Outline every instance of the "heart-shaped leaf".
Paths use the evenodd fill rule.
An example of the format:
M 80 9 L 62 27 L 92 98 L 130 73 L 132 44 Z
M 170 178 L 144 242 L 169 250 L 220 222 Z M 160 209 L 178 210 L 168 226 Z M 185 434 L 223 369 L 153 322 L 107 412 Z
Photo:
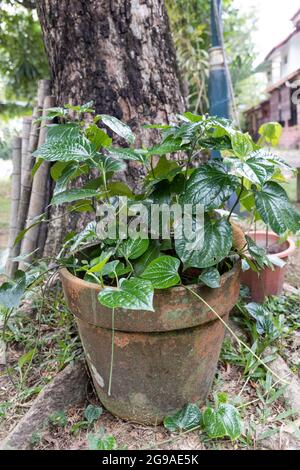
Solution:
M 267 182 L 262 188 L 261 190 L 255 193 L 255 202 L 257 210 L 265 224 L 271 227 L 274 232 L 278 234 L 282 234 L 289 230 L 295 234 L 300 228 L 300 214 L 291 204 L 285 191 L 277 182 Z
M 235 173 L 241 176 L 246 178 L 253 183 L 261 185 L 270 179 L 273 175 L 275 170 L 275 166 L 267 160 L 256 158 L 249 158 L 243 161 L 239 160 L 234 162 L 234 167 Z
M 275 325 L 272 320 L 272 315 L 270 311 L 262 305 L 252 302 L 246 305 L 245 308 L 251 317 L 256 320 L 256 329 L 259 335 L 263 335 L 268 334 L 273 336 L 279 333 Z
M 48 140 L 55 141 L 61 141 L 67 139 L 75 139 L 79 138 L 80 134 L 80 128 L 77 124 L 73 123 L 69 123 L 65 124 L 51 124 L 47 126 L 48 130 L 47 131 L 47 142 Z
M 100 407 L 95 406 L 90 404 L 91 405 L 88 405 L 84 412 L 84 416 L 88 423 L 91 424 L 95 421 L 97 421 L 102 414 L 103 413 L 103 409 Z
M 112 144 L 112 139 L 108 136 L 106 132 L 101 129 L 95 124 L 91 124 L 86 130 L 85 132 L 86 136 L 95 147 L 97 149 L 101 148 L 102 147 L 108 147 Z
M 112 181 L 114 182 L 110 182 L 107 186 L 107 188 L 109 192 L 109 196 L 116 196 L 114 195 L 121 196 L 126 196 L 133 199 L 134 195 L 132 191 L 129 187 L 129 186 L 124 183 L 120 181 Z
M 237 131 L 232 135 L 231 140 L 232 148 L 235 155 L 239 157 L 245 157 L 250 154 L 253 149 L 253 142 L 250 136 Z
M 128 238 L 119 246 L 118 251 L 119 256 L 123 256 L 127 259 L 133 260 L 139 258 L 148 249 L 149 245 L 149 239 L 141 239 L 143 238 L 132 239 Z
M 180 265 L 180 261 L 174 257 L 168 256 L 161 256 L 150 263 L 141 276 L 144 279 L 151 281 L 154 288 L 160 289 L 164 289 L 176 285 L 180 282 L 180 277 L 178 271 Z
M 99 436 L 98 435 L 89 433 L 87 437 L 88 445 L 89 449 L 92 450 L 113 450 L 117 449 L 117 443 L 115 438 L 111 435 L 107 435 L 101 432 Z
M 126 164 L 123 160 L 118 160 L 109 156 L 105 156 L 99 153 L 95 156 L 94 160 L 103 172 L 110 173 L 111 173 L 124 170 L 126 168 Z
M 34 156 L 42 158 L 43 160 L 52 161 L 84 161 L 90 158 L 95 156 L 96 152 L 95 148 L 92 144 L 85 136 L 80 136 L 76 139 L 69 137 L 63 140 L 48 140 L 36 150 L 33 154 Z
M 279 144 L 280 138 L 282 134 L 282 126 L 277 122 L 270 122 L 263 124 L 259 129 L 259 133 L 265 140 L 265 141 L 273 146 L 275 146 Z
M 201 413 L 198 406 L 194 404 L 187 404 L 184 408 L 172 416 L 169 416 L 164 419 L 164 424 L 165 428 L 172 432 L 189 430 L 194 428 L 200 426 L 201 422 Z
M 216 410 L 210 407 L 206 408 L 203 414 L 203 422 L 204 428 L 206 432 L 210 438 L 222 438 L 228 436 L 231 440 L 235 440 L 241 435 L 243 427 L 242 426 L 242 421 L 239 414 L 238 410 L 233 406 L 229 404 L 220 404 Z
M 250 154 L 250 158 L 257 158 L 257 159 L 266 161 L 274 165 L 277 165 L 277 167 L 282 167 L 287 169 L 288 170 L 294 170 L 291 166 L 287 161 L 280 157 L 271 153 L 270 151 L 264 149 L 260 149 L 255 151 Z
M 152 148 L 148 149 L 148 155 L 150 156 L 155 155 L 159 155 L 161 156 L 180 151 L 181 150 L 183 149 L 181 147 L 182 143 L 181 138 L 176 140 L 166 140 L 163 142 L 159 144 L 152 147 Z
M 15 276 L 14 280 L 7 282 L 3 283 L 0 287 L 0 305 L 8 309 L 10 309 L 18 307 L 24 294 L 26 286 L 26 274 L 22 271 L 18 271 Z
M 181 198 L 181 202 L 185 204 L 201 204 L 205 206 L 205 210 L 209 210 L 219 208 L 232 194 L 238 186 L 238 179 L 233 175 L 229 174 L 225 165 L 218 162 L 203 165 L 194 171 L 187 183 L 186 190 Z
M 154 291 L 151 282 L 137 278 L 125 279 L 124 278 L 120 280 L 119 288 L 107 287 L 100 292 L 98 298 L 101 304 L 110 308 L 121 308 L 135 310 L 144 310 L 153 311 L 153 295 Z
M 111 116 L 103 114 L 104 115 L 100 115 L 101 118 L 103 123 L 119 136 L 125 139 L 125 140 L 131 144 L 133 144 L 135 140 L 135 137 L 129 126 L 119 120 L 113 116 Z
M 175 245 L 176 253 L 184 264 L 185 267 L 206 268 L 214 266 L 228 255 L 232 246 L 232 229 L 230 224 L 226 219 L 216 220 L 212 220 L 206 216 L 204 226 L 204 242 L 202 248 L 193 250 L 190 247 L 191 243 L 184 238 L 178 239 L 175 240 Z
M 150 263 L 152 261 L 158 257 L 160 253 L 160 245 L 158 241 L 156 240 L 150 240 L 148 249 L 145 252 L 145 253 L 134 262 L 134 271 L 137 276 L 140 276 L 141 274 Z
M 211 269 L 204 270 L 199 277 L 199 281 L 200 281 L 208 286 L 208 287 L 213 288 L 219 288 L 221 284 L 221 277 L 219 271 L 215 268 L 209 268 Z

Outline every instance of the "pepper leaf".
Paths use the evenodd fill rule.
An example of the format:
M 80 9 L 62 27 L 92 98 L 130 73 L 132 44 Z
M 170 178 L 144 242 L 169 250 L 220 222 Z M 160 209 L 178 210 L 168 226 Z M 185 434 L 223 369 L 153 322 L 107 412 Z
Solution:
M 175 239 L 175 248 L 177 254 L 186 267 L 205 268 L 214 266 L 228 255 L 232 246 L 232 228 L 228 221 L 224 219 L 218 220 L 212 220 L 207 217 L 206 216 L 204 224 L 204 241 L 201 249 L 191 249 L 190 244 L 184 237 L 180 239 Z
M 201 412 L 196 404 L 187 404 L 184 408 L 172 416 L 169 416 L 164 419 L 164 424 L 165 428 L 169 430 L 170 432 L 183 431 L 195 428 L 195 427 L 200 426 L 201 422 Z
M 25 291 L 26 285 L 26 274 L 22 271 L 17 271 L 14 280 L 7 282 L 3 283 L 0 287 L 0 305 L 8 309 L 14 308 L 18 307 Z
M 135 140 L 135 137 L 129 126 L 119 120 L 113 116 L 111 116 L 103 114 L 104 115 L 100 115 L 101 118 L 103 123 L 119 136 L 125 139 L 128 143 L 133 144 Z
M 174 257 L 168 256 L 161 256 L 150 263 L 141 276 L 144 279 L 151 281 L 154 288 L 161 289 L 165 289 L 177 285 L 180 281 L 180 277 L 178 271 L 180 265 L 180 261 Z
M 300 213 L 292 206 L 284 189 L 276 182 L 267 182 L 260 191 L 255 192 L 255 203 L 258 212 L 265 224 L 270 226 L 275 233 L 282 234 L 289 230 L 294 233 L 300 229 Z
M 181 202 L 185 204 L 201 204 L 205 206 L 205 210 L 209 210 L 219 208 L 232 194 L 238 186 L 238 180 L 235 176 L 228 173 L 227 168 L 224 164 L 217 162 L 214 163 L 206 164 L 195 170 L 188 181 L 186 186 L 186 190 L 181 198 Z
M 88 423 L 91 424 L 95 421 L 97 421 L 103 412 L 103 409 L 100 407 L 95 406 L 90 404 L 91 405 L 88 405 L 84 412 L 84 416 Z
M 96 152 L 95 148 L 89 140 L 85 137 L 81 135 L 76 139 L 68 137 L 63 140 L 57 140 L 49 139 L 34 152 L 33 155 L 47 161 L 84 161 L 90 158 L 95 156 Z
M 220 288 L 221 278 L 219 271 L 215 268 L 209 268 L 211 269 L 204 270 L 200 276 L 199 275 L 199 280 L 211 288 Z
M 120 280 L 119 287 L 115 288 L 111 287 L 106 287 L 99 293 L 98 298 L 101 304 L 110 308 L 121 308 L 135 310 L 141 310 L 154 311 L 153 306 L 153 294 L 154 292 L 153 287 L 150 281 L 135 278 L 127 279 L 124 278 Z
M 206 432 L 210 438 L 222 438 L 228 436 L 231 440 L 235 440 L 241 435 L 242 431 L 242 421 L 239 414 L 238 410 L 233 406 L 229 404 L 220 404 L 216 410 L 210 407 L 206 408 L 203 414 L 203 422 L 204 428 Z
M 128 238 L 119 246 L 118 251 L 119 256 L 123 256 L 128 259 L 133 260 L 138 258 L 148 249 L 149 245 L 149 239 L 141 239 L 143 238 L 132 239 Z

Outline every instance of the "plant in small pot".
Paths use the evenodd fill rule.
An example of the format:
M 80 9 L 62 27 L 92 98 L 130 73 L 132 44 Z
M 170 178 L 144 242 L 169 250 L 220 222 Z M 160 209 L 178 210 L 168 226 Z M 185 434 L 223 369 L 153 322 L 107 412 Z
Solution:
M 243 265 L 244 269 L 241 278 L 242 283 L 246 285 L 250 288 L 251 296 L 252 300 L 262 304 L 267 296 L 281 294 L 283 287 L 288 258 L 295 251 L 295 244 L 292 238 L 289 236 L 291 232 L 294 233 L 298 230 L 298 214 L 288 201 L 285 191 L 282 187 L 271 185 L 267 195 L 269 197 L 259 203 L 261 212 L 257 214 L 255 201 L 248 197 L 248 194 L 241 197 L 241 203 L 251 215 L 251 219 L 253 226 L 246 234 L 260 247 L 264 249 L 268 257 L 271 262 L 271 266 L 266 265 L 258 271 L 251 268 L 250 264 L 244 261 Z M 281 124 L 274 122 L 262 124 L 259 130 L 260 135 L 259 144 L 265 147 L 274 147 L 278 145 L 282 131 Z M 282 183 L 286 182 L 285 176 L 276 169 L 271 181 L 278 181 Z M 280 161 L 280 166 L 286 171 L 295 171 L 288 165 L 284 161 Z M 257 230 L 257 223 L 262 219 L 266 226 L 266 230 Z M 277 208 L 275 211 L 270 210 L 270 206 L 275 204 Z M 275 192 L 278 199 L 274 199 L 274 193 Z M 266 153 L 270 153 L 269 149 Z M 260 214 L 264 214 L 262 218 Z
M 67 235 L 63 249 L 56 259 L 68 305 L 75 316 L 87 361 L 99 398 L 108 410 L 120 417 L 147 424 L 160 423 L 165 416 L 179 410 L 187 403 L 203 403 L 212 384 L 222 344 L 228 316 L 239 296 L 240 260 L 246 260 L 255 271 L 271 263 L 265 253 L 250 237 L 246 237 L 237 223 L 232 220 L 234 208 L 241 199 L 250 201 L 264 222 L 280 217 L 284 222 L 286 230 L 298 230 L 300 217 L 289 204 L 278 182 L 282 160 L 263 150 L 248 135 L 236 130 L 229 121 L 186 113 L 179 117 L 179 124 L 146 126 L 161 131 L 158 143 L 151 147 L 134 147 L 135 137 L 129 127 L 112 116 L 95 115 L 89 125 L 81 120 L 82 112 L 92 112 L 89 106 L 81 107 L 67 106 L 50 110 L 49 115 L 59 117 L 60 122 L 49 126 L 47 141 L 35 152 L 38 158 L 53 162 L 51 173 L 56 182 L 52 205 L 68 204 L 68 210 L 96 212 L 96 219 L 79 233 Z M 140 192 L 135 192 L 123 182 L 117 180 L 120 171 L 124 170 L 127 159 L 141 166 Z M 223 159 L 201 164 L 199 157 L 202 150 L 222 150 Z M 225 204 L 233 194 L 238 194 L 236 204 L 229 212 Z M 81 184 L 80 176 L 96 172 L 98 176 Z M 107 128 L 123 143 L 122 147 L 115 146 Z M 70 182 L 77 183 L 70 189 Z M 74 112 L 79 114 L 74 121 Z M 73 121 L 69 120 L 71 110 Z

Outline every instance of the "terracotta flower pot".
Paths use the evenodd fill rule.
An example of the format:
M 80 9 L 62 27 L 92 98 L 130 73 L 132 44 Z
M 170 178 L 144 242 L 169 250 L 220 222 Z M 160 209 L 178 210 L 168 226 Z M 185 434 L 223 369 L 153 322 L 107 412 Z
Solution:
M 251 299 L 258 303 L 263 303 L 266 297 L 272 295 L 280 295 L 283 289 L 284 277 L 286 270 L 286 266 L 282 267 L 274 266 L 274 269 L 268 268 L 263 269 L 260 273 L 256 273 L 250 269 L 242 273 L 241 278 L 241 282 L 247 286 L 248 286 L 251 292 Z M 274 255 L 286 262 L 295 249 L 295 245 L 293 240 L 289 239 L 282 244 L 278 244 L 279 236 L 272 232 L 269 232 L 268 237 L 268 247 L 276 247 Z M 266 247 L 266 231 L 248 232 L 249 237 L 256 241 L 258 246 Z
M 156 291 L 154 299 L 155 312 L 115 309 L 114 325 L 115 329 L 111 396 L 108 395 L 109 380 L 111 363 L 112 325 L 112 311 L 99 303 L 97 296 L 100 290 L 99 286 L 74 277 L 67 269 L 62 269 L 60 273 L 64 291 L 69 307 L 76 319 L 87 361 L 99 399 L 108 410 L 119 417 L 141 423 L 150 424 L 160 423 L 166 415 L 177 411 L 190 402 L 204 402 L 212 384 L 224 336 L 224 326 L 207 307 L 183 287 L 176 287 L 169 289 Z M 217 289 L 195 286 L 191 286 L 226 320 L 239 295 L 240 265 L 236 265 L 233 270 L 223 275 L 221 287 Z

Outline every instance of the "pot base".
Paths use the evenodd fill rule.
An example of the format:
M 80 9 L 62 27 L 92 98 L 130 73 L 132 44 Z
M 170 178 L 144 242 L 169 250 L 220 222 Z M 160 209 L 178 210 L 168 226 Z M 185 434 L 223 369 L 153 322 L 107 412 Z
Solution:
M 241 283 L 249 287 L 251 294 L 251 300 L 258 303 L 263 303 L 268 296 L 281 294 L 283 290 L 284 278 L 286 270 L 286 266 L 282 267 L 274 266 L 274 269 L 266 268 L 257 273 L 249 269 L 241 274 Z M 294 252 L 295 248 L 294 242 L 290 239 L 280 245 L 276 253 L 276 256 L 286 263 L 288 259 L 288 256 Z M 266 244 L 266 232 L 262 231 L 255 232 L 249 232 L 248 235 L 260 246 L 265 248 Z M 280 237 L 271 231 L 268 235 L 269 246 L 276 246 Z
M 121 418 L 148 425 L 155 425 L 161 423 L 165 416 L 175 413 L 188 403 L 204 403 L 213 381 L 224 336 L 225 328 L 208 307 L 182 286 L 156 291 L 154 298 L 154 312 L 114 309 L 114 332 L 112 328 L 112 310 L 101 305 L 97 298 L 101 287 L 76 278 L 64 268 L 60 273 L 67 302 L 76 319 L 80 335 L 93 381 L 100 400 L 111 413 Z M 239 294 L 240 265 L 238 263 L 232 270 L 221 276 L 221 287 L 216 289 L 196 285 L 191 287 L 227 322 L 229 313 L 237 301 Z M 114 336 L 114 341 L 112 358 L 112 340 Z
M 142 424 L 155 425 L 163 421 L 164 417 L 179 410 L 187 403 L 204 403 L 213 381 L 225 331 L 224 325 L 218 320 L 200 326 L 179 331 L 173 331 L 162 333 L 135 333 L 115 332 L 114 343 L 114 354 L 112 370 L 111 396 L 107 395 L 111 360 L 111 331 L 97 327 L 91 330 L 91 326 L 79 320 L 77 323 L 81 338 L 89 337 L 89 343 L 85 342 L 85 349 L 87 361 L 99 399 L 108 411 L 121 418 Z M 228 314 L 223 319 L 228 321 Z

